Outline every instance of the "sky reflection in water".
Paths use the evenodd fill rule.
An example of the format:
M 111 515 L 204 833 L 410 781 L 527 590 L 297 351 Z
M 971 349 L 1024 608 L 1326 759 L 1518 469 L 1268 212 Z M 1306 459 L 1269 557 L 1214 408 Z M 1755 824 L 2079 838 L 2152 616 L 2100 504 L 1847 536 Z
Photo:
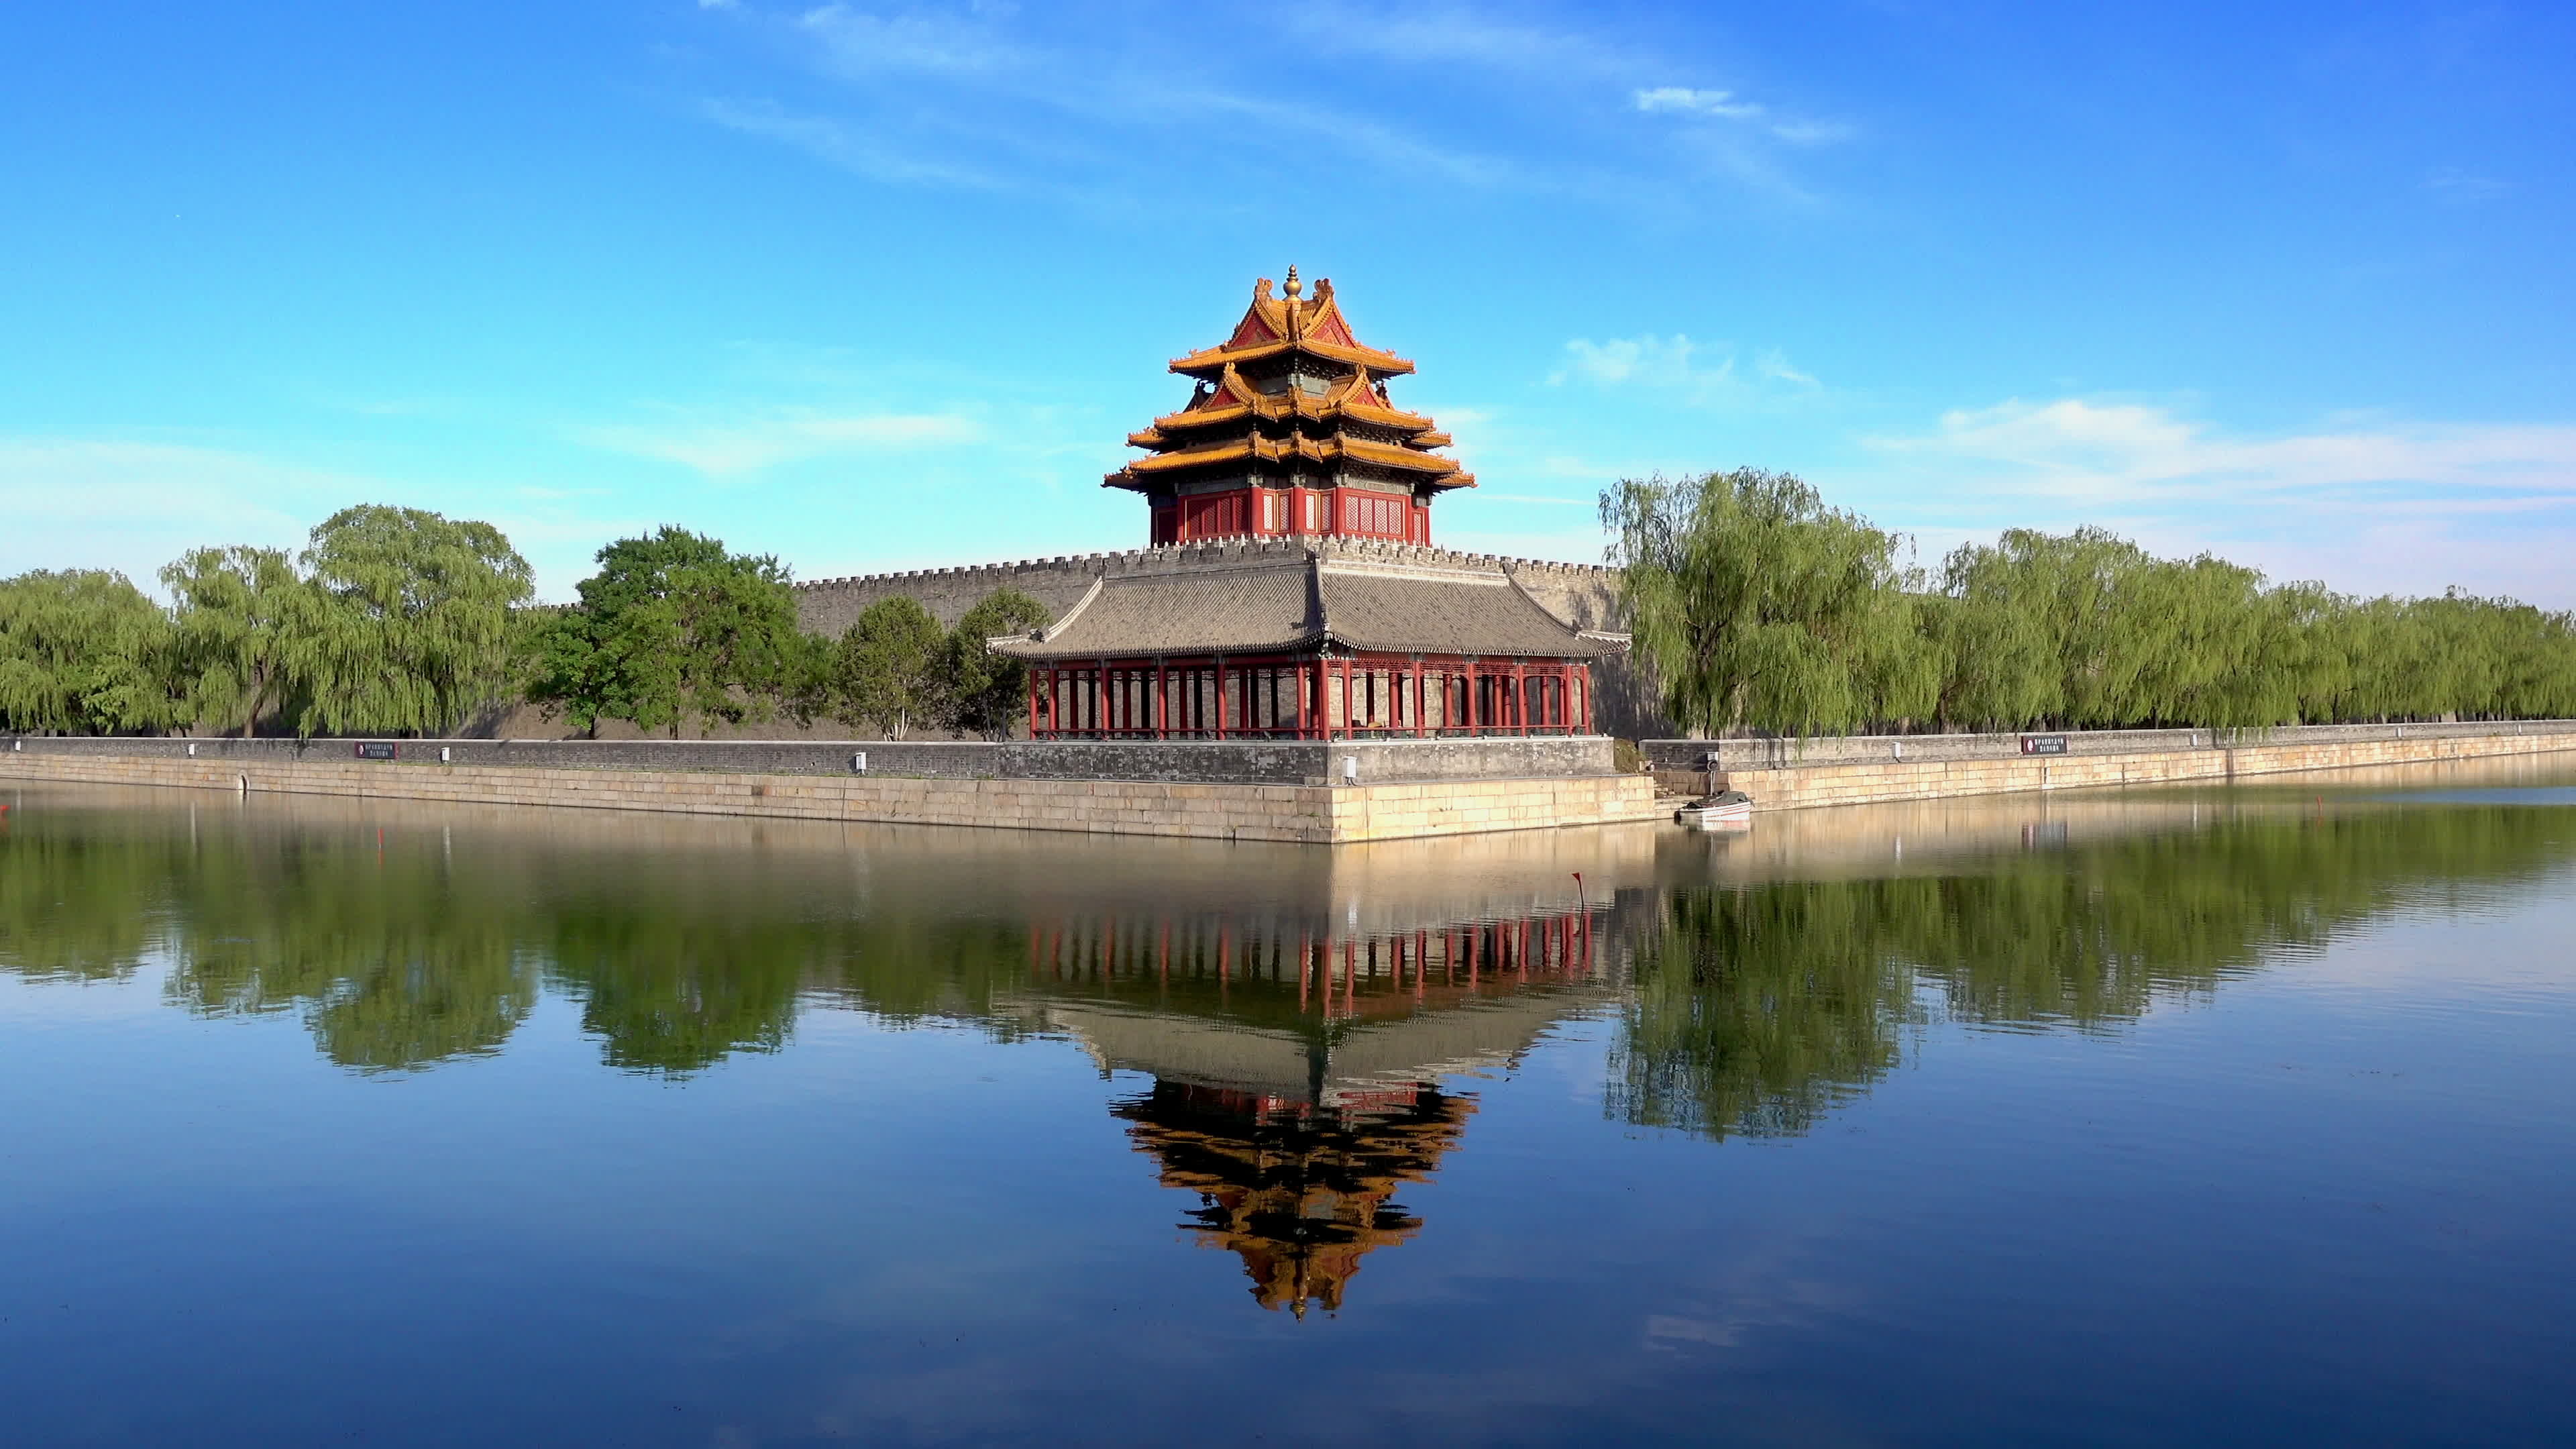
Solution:
M 0 785 L 0 1146 L 0 1399 L 35 1442 L 543 1439 L 689 1444 L 887 1440 L 1542 1440 L 1579 1434 L 1759 1440 L 2565 1439 L 2576 1251 L 2570 1247 L 2576 838 L 2568 771 L 2501 766 L 2214 791 L 2025 799 L 1772 817 L 1735 838 L 1644 828 L 1322 850 Z

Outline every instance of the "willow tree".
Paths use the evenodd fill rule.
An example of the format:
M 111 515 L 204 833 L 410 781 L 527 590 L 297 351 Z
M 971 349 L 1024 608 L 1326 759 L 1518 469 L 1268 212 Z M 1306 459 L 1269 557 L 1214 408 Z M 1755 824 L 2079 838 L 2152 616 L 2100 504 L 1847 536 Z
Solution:
M 167 670 L 170 617 L 120 573 L 102 570 L 34 571 L 0 581 L 0 727 L 23 732 L 99 734 L 167 729 L 185 714 L 170 694 Z
M 765 721 L 774 716 L 782 699 L 801 684 L 811 648 L 799 631 L 788 573 L 773 556 L 734 555 L 717 540 L 666 525 L 652 536 L 618 540 L 598 552 L 599 572 L 578 586 L 579 603 L 550 619 L 536 648 L 540 659 L 528 698 L 564 709 L 575 727 L 593 732 L 601 718 L 626 720 L 645 732 L 679 736 L 684 726 Z
M 532 570 L 498 530 L 484 522 L 450 520 L 430 511 L 382 505 L 364 505 L 343 510 L 315 528 L 301 557 L 308 583 L 288 615 L 286 659 L 307 700 L 297 719 L 298 733 L 430 734 L 444 732 L 503 695 L 508 673 L 512 608 L 533 595 Z
M 159 571 L 176 604 L 172 667 L 186 697 L 189 720 L 199 728 L 250 735 L 260 720 L 291 709 L 298 693 L 293 658 L 298 632 L 319 615 L 307 584 L 285 550 L 238 546 L 195 548 Z
M 1636 647 L 1675 720 L 1709 734 L 1745 727 L 1797 733 L 1831 733 L 1927 713 L 1937 680 L 1907 589 L 1914 579 L 1898 562 L 1899 539 L 1855 514 L 1826 506 L 1812 488 L 1791 474 L 1746 468 L 1687 480 L 1624 480 L 1600 496 L 1601 523 L 1615 535 L 1610 558 L 1624 569 L 1625 605 Z

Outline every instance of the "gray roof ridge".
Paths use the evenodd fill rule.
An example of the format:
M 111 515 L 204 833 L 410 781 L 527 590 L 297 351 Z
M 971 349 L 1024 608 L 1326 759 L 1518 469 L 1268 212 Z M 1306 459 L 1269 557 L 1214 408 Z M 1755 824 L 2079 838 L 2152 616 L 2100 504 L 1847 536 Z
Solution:
M 1051 641 L 1074 623 L 1092 604 L 1100 596 L 1108 580 L 1104 575 L 1094 578 L 1089 588 L 1077 603 L 1061 618 L 1038 632 L 1035 637 L 1039 643 Z

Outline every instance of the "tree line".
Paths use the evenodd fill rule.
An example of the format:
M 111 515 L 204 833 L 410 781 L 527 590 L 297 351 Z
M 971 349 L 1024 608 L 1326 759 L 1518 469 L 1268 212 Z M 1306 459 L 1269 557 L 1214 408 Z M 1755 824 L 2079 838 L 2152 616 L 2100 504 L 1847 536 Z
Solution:
M 2021 529 L 1952 551 L 1935 572 L 1909 565 L 1906 540 L 1824 500 L 1795 475 L 1749 468 L 1684 480 L 1624 480 L 1599 497 L 1613 564 L 1621 565 L 1636 658 L 1680 727 L 1705 735 L 1750 731 L 1786 734 L 2143 727 L 2253 728 L 2285 724 L 2576 717 L 2576 616 L 2453 589 L 2438 598 L 2355 598 L 2313 582 L 2271 583 L 2258 571 L 2208 555 L 2166 560 L 2098 527 L 2057 535 Z
M 717 540 L 673 527 L 606 545 L 571 606 L 533 606 L 533 571 L 497 528 L 421 510 L 368 504 L 343 510 L 313 529 L 301 552 L 246 546 L 196 548 L 159 571 L 166 607 L 112 570 L 35 571 L 0 580 L 0 732 L 44 734 L 442 735 L 523 701 L 592 734 L 607 719 L 656 735 L 789 718 L 802 727 L 822 718 L 896 738 L 927 727 L 1005 738 L 1021 713 L 1026 667 L 987 651 L 984 640 L 1046 622 L 1045 607 L 1017 590 L 996 590 L 947 630 L 916 600 L 895 596 L 871 606 L 837 639 L 802 631 L 790 574 L 774 557 L 734 554 Z

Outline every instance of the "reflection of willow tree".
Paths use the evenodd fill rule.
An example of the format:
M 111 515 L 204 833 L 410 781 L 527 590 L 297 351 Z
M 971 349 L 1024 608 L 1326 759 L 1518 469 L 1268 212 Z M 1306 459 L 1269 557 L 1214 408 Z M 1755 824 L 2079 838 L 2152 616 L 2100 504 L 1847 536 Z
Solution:
M 173 845 L 166 837 L 51 829 L 23 821 L 14 827 L 0 816 L 0 969 L 39 979 L 100 980 L 124 977 L 156 943 L 173 864 Z
M 2161 996 L 2204 993 L 2281 949 L 2307 946 L 2409 905 L 2451 910 L 2533 879 L 2567 854 L 2564 811 L 2436 808 L 2316 820 L 2241 818 L 2188 834 L 2122 837 L 1957 876 L 1771 884 L 1676 892 L 1634 942 L 1638 987 L 1611 1070 L 1610 1110 L 1635 1122 L 1726 1135 L 1794 1135 L 1895 1065 L 1900 1027 L 1923 1016 L 1917 993 L 1933 986 L 1949 1016 L 1975 1022 L 2100 1027 L 2136 1018 Z
M 1113 1106 L 1138 1144 L 1162 1162 L 1162 1185 L 1196 1191 L 1202 1204 L 1184 1225 L 1209 1244 L 1236 1252 L 1253 1281 L 1252 1294 L 1265 1308 L 1287 1307 L 1301 1318 L 1311 1302 L 1337 1311 L 1361 1257 L 1374 1248 L 1410 1238 L 1421 1224 L 1391 1198 L 1401 1184 L 1428 1180 L 1441 1156 L 1461 1138 L 1472 1101 L 1423 1086 L 1365 1109 L 1270 1105 L 1247 1093 L 1159 1081 L 1149 1092 Z
M 583 1000 L 583 1025 L 602 1039 L 604 1057 L 612 1066 L 677 1075 L 701 1071 L 735 1051 L 776 1051 L 787 1039 L 801 982 L 809 969 L 827 956 L 832 932 L 824 926 L 722 913 L 675 911 L 640 901 L 624 908 L 564 913 L 551 922 L 551 954 L 556 977 Z
M 602 1039 L 604 1057 L 615 1067 L 672 1074 L 701 1071 L 736 1051 L 777 1051 L 788 1039 L 801 994 L 828 995 L 899 1026 L 937 1019 L 972 1019 L 1007 1036 L 1016 1032 L 989 1009 L 996 983 L 1025 960 L 1025 931 L 1011 936 L 997 923 L 942 923 L 895 909 L 858 916 L 817 916 L 789 882 L 732 891 L 646 889 L 558 910 L 545 943 L 555 979 L 583 1001 L 583 1025 Z
M 397 1070 L 497 1050 L 528 1012 L 538 991 L 537 963 L 517 945 L 524 926 L 469 877 L 460 880 L 436 852 L 297 837 L 272 848 L 209 850 L 172 882 L 178 899 L 174 969 L 166 989 L 173 1000 L 201 1014 L 249 1014 L 300 1009 L 328 1059 L 361 1071 Z

